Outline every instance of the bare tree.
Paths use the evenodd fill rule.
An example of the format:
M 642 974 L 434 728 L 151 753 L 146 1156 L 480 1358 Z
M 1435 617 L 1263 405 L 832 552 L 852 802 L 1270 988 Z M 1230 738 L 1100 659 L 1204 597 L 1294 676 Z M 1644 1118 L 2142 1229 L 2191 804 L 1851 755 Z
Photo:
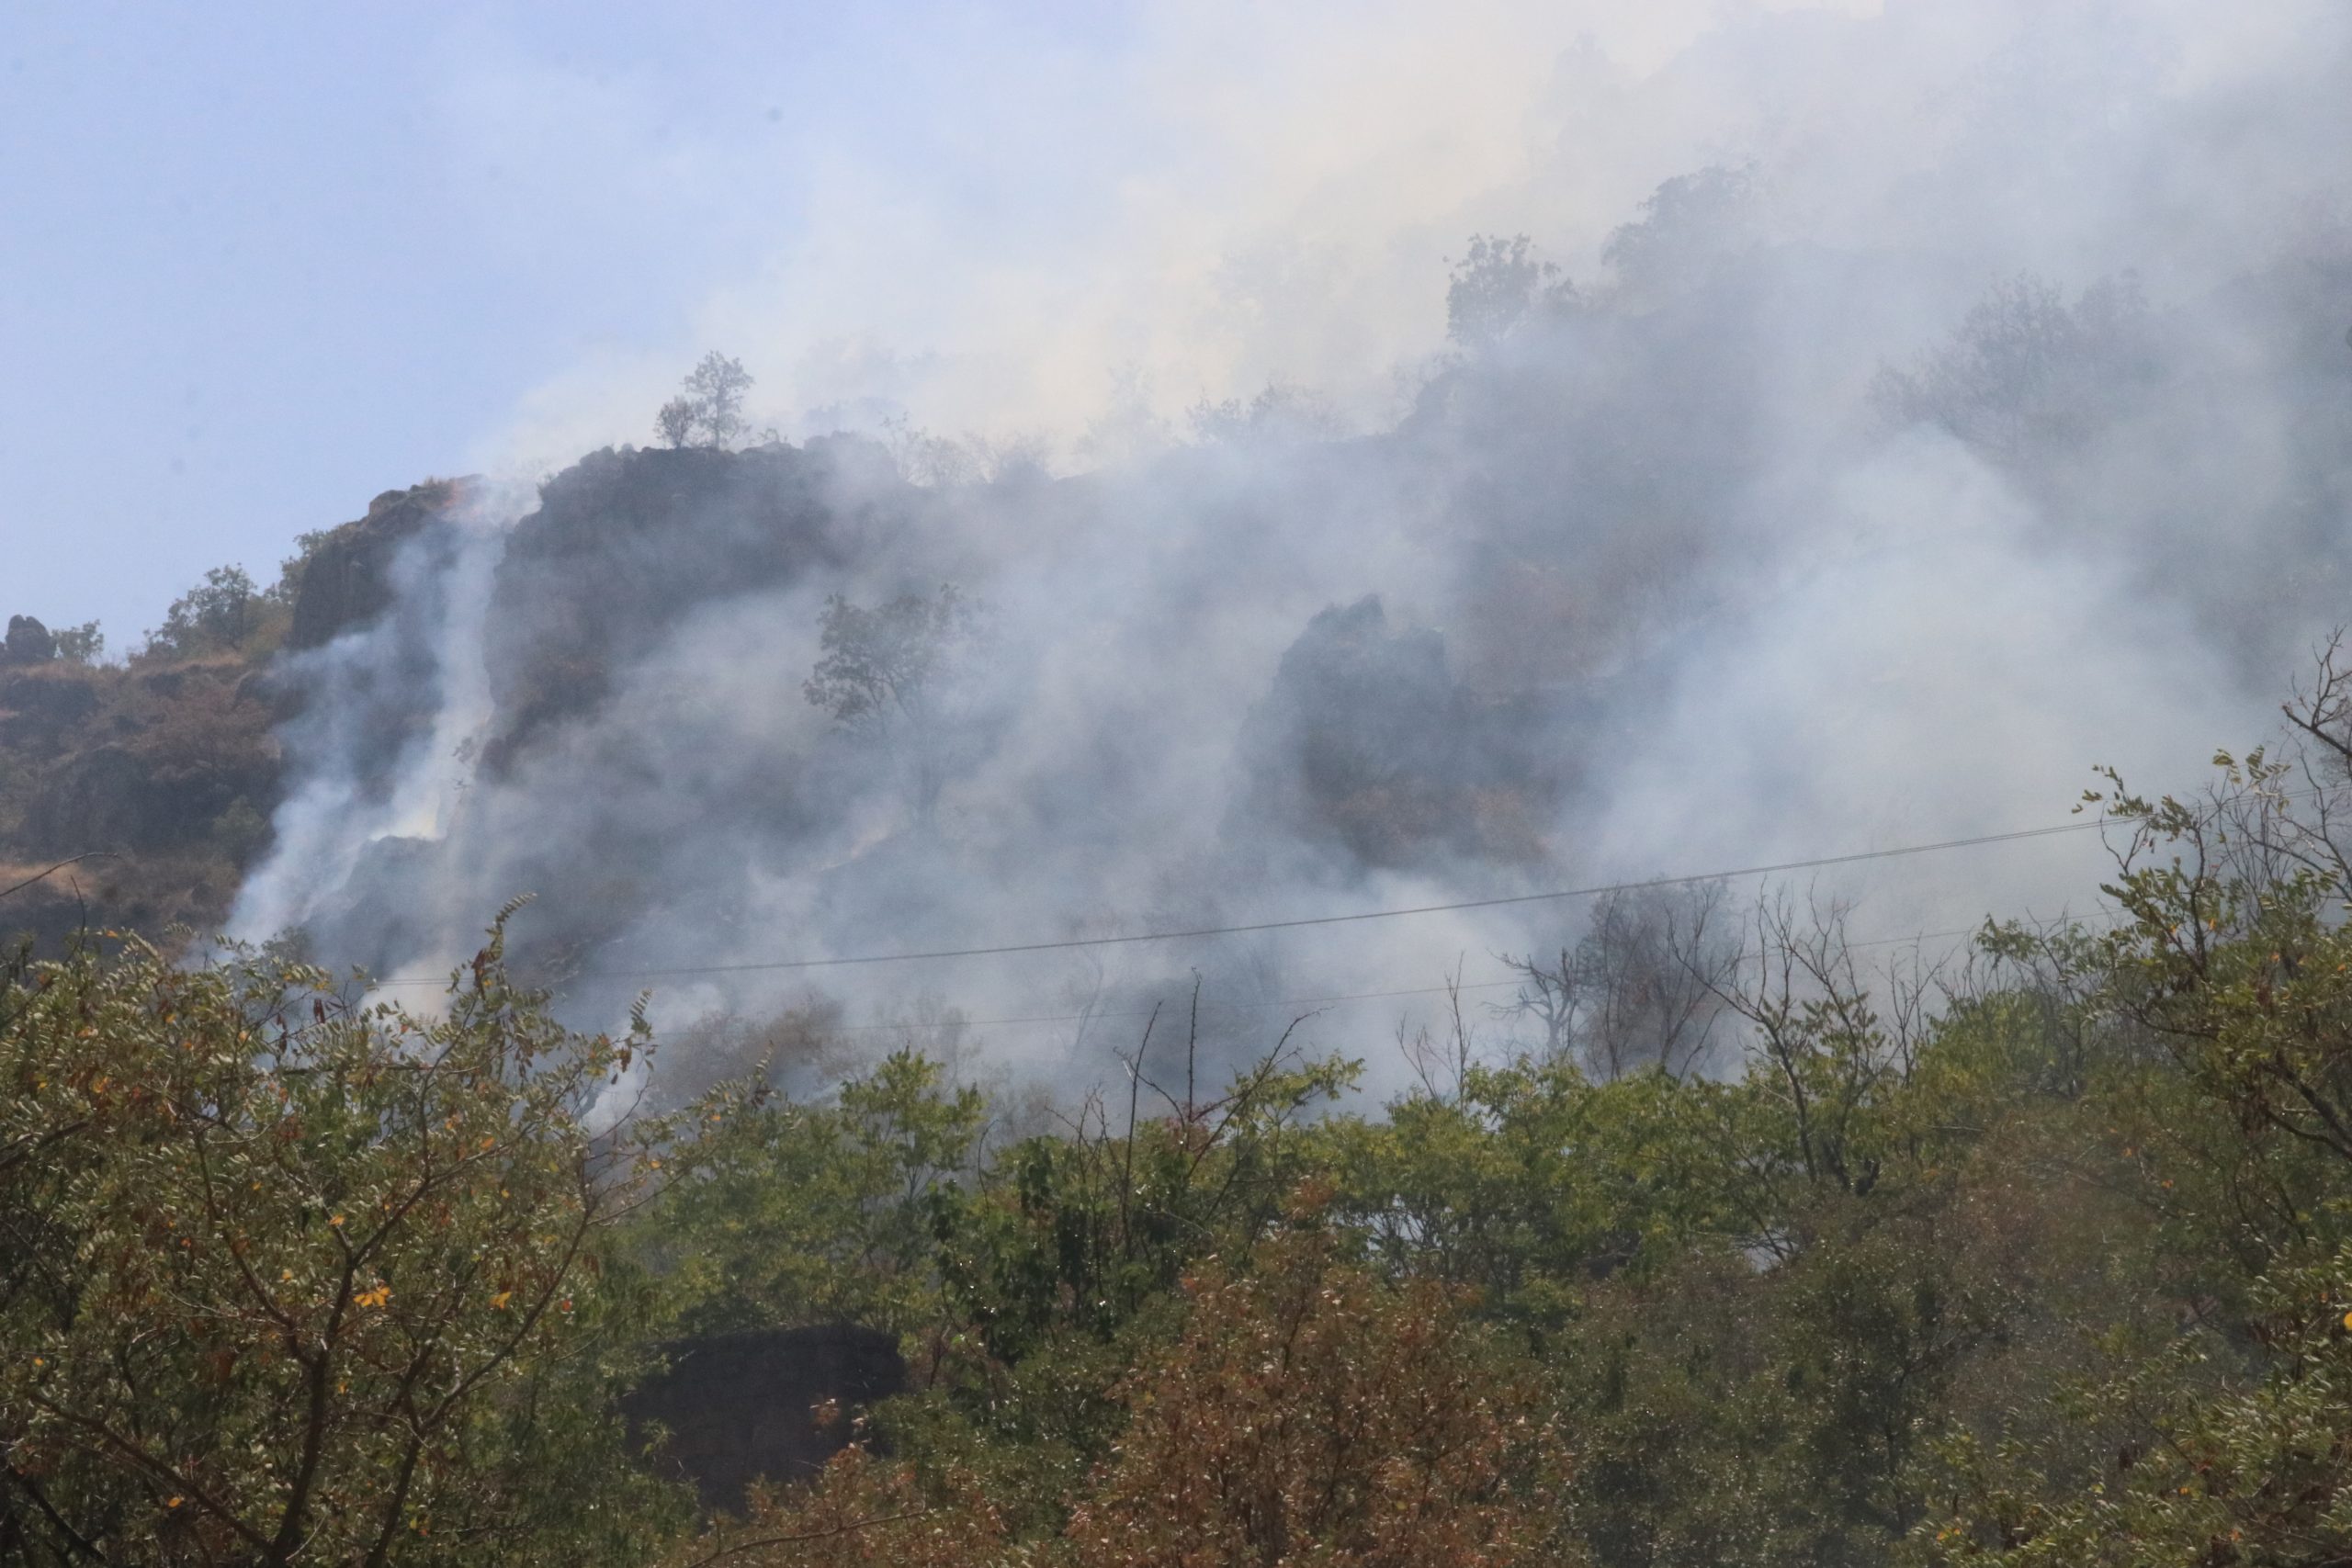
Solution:
M 1541 1023 L 1545 1033 L 1542 1049 L 1545 1060 L 1555 1060 L 1574 1052 L 1584 997 L 1581 975 L 1570 950 L 1563 946 L 1555 958 L 1540 958 L 1532 953 L 1519 956 L 1500 953 L 1497 957 L 1520 976 L 1520 986 L 1510 1001 L 1488 1006 L 1500 1015 L 1531 1018 Z
M 1678 1077 L 1702 1064 L 1723 1010 L 1713 989 L 1736 961 L 1736 945 L 1727 939 L 1722 912 L 1726 892 L 1720 882 L 1679 886 L 1634 889 L 1610 895 L 1597 907 L 1592 929 L 1579 947 L 1592 996 L 1585 1051 L 1596 1072 L 1611 1077 L 1654 1066 Z
M 1395 1031 L 1399 1051 L 1431 1100 L 1460 1101 L 1478 1051 L 1475 1031 L 1464 1016 L 1462 995 L 1464 959 L 1458 955 L 1455 966 L 1444 976 L 1447 1004 L 1446 1038 L 1440 1042 L 1425 1022 L 1415 1027 L 1400 1017 Z
M 2299 750 L 2291 765 L 2299 789 L 2288 789 L 2289 763 L 2266 763 L 2259 752 L 2241 765 L 2227 757 L 2216 759 L 2231 769 L 2230 784 L 2246 786 L 2240 792 L 2239 839 L 2326 876 L 2340 889 L 2352 889 L 2352 852 L 2343 818 L 2352 789 L 2352 656 L 2347 656 L 2345 630 L 2338 628 L 2319 653 L 2310 685 L 2299 685 L 2282 709 L 2295 734 Z
M 1595 1077 L 1612 1077 L 1654 1067 L 1679 1077 L 1704 1064 L 1724 1009 L 1717 991 L 1737 960 L 1737 946 L 1724 929 L 1722 884 L 1632 888 L 1606 895 L 1595 908 L 1589 928 L 1573 950 L 1563 948 L 1553 957 L 1498 955 L 1521 981 L 1514 998 L 1495 1010 L 1540 1021 L 1546 1056 L 1576 1055 Z

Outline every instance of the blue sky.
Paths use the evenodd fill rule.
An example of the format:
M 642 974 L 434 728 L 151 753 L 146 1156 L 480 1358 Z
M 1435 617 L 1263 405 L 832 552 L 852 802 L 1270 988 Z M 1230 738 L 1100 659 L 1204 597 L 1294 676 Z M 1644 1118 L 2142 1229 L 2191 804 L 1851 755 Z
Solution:
M 841 408 L 897 409 L 940 433 L 1034 437 L 1068 457 L 1121 397 L 1145 395 L 1161 416 L 1283 379 L 1321 389 L 1352 417 L 1375 422 L 1442 334 L 1445 261 L 1471 232 L 1532 229 L 1574 264 L 1661 178 L 1708 160 L 1727 92 L 1719 81 L 1664 94 L 1642 129 L 1621 90 L 1739 18 L 1804 4 L 1867 17 L 1876 0 L 1365 0 L 953 3 L 345 6 L 259 3 L 193 7 L 18 1 L 0 17 L 0 605 L 64 625 L 98 617 L 119 655 L 209 567 L 236 561 L 266 581 L 300 533 L 358 515 L 378 491 L 457 471 L 532 479 L 601 443 L 645 440 L 651 411 L 705 348 L 739 354 L 760 379 L 752 413 L 804 435 Z
M 12 5 L 0 24 L 0 613 L 31 612 L 57 624 L 100 617 L 120 651 L 208 567 L 233 559 L 266 578 L 296 533 L 356 515 L 375 491 L 468 465 L 532 389 L 563 367 L 639 355 L 692 359 L 696 306 L 714 289 L 752 273 L 797 223 L 808 147 L 848 144 L 880 161 L 917 165 L 954 157 L 956 34 L 984 28 L 992 49 L 1024 32 L 1036 51 L 1100 56 L 1119 44 L 1100 6 L 1028 7 L 1013 17 L 933 6 L 624 5 L 459 8 L 250 5 L 202 6 Z

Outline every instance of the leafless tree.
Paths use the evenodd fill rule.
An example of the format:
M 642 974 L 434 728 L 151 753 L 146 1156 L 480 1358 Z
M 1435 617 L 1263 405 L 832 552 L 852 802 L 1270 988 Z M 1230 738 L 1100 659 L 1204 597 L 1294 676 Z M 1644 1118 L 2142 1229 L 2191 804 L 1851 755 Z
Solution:
M 1572 1055 L 1596 1077 L 1611 1077 L 1654 1067 L 1679 1077 L 1705 1064 L 1724 1010 L 1717 990 L 1736 960 L 1737 946 L 1725 928 L 1722 884 L 1629 888 L 1607 895 L 1595 906 L 1589 928 L 1573 949 L 1563 947 L 1553 956 L 1498 954 L 1521 982 L 1514 997 L 1496 1010 L 1539 1021 L 1546 1056 Z
M 1447 1010 L 1444 1039 L 1441 1042 L 1425 1022 L 1415 1026 L 1401 1018 L 1395 1032 L 1398 1048 L 1428 1096 L 1442 1101 L 1460 1099 L 1478 1052 L 1475 1030 L 1464 1016 L 1462 995 L 1463 960 L 1458 957 L 1455 966 L 1444 976 Z

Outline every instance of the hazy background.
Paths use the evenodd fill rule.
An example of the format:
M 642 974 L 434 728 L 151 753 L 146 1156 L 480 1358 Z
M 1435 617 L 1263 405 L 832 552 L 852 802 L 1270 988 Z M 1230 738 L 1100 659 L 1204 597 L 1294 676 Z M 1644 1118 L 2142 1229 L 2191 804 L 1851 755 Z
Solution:
M 1907 5 L 978 7 L 493 10 L 436 28 L 283 16 L 195 28 L 82 9 L 26 17 L 7 36 L 2 304 L 15 359 L 0 423 L 1 527 L 72 525 L 88 552 L 11 551 L 13 599 L 127 639 L 208 564 L 269 565 L 291 539 L 425 473 L 487 472 L 481 501 L 415 561 L 395 615 L 291 671 L 316 699 L 419 668 L 420 739 L 390 762 L 317 700 L 288 740 L 292 793 L 236 919 L 251 937 L 300 922 L 379 972 L 433 972 L 514 892 L 542 894 L 526 933 L 616 966 L 730 964 L 1324 914 L 1844 852 L 2058 821 L 2099 761 L 2181 786 L 2213 746 L 2257 739 L 2311 641 L 2335 619 L 2350 444 L 2352 15 L 2335 6 L 1920 1 Z M 538 619 L 629 613 L 507 559 L 539 482 L 600 446 L 651 442 L 651 412 L 712 346 L 758 377 L 750 412 L 797 444 L 830 554 L 769 581 L 737 576 L 725 521 L 688 511 L 662 539 L 678 596 L 613 665 L 607 697 L 483 770 Z M 1333 929 L 1191 948 L 820 976 L 861 1028 L 952 1005 L 979 1018 L 1057 1015 L 1030 1060 L 1075 1059 L 1064 1010 L 1174 994 L 1195 966 L 1254 1002 L 1431 985 L 1453 964 L 1575 940 L 1574 906 Z M 908 822 L 881 770 L 800 700 L 827 592 L 871 602 L 952 578 L 990 604 L 993 643 L 935 829 Z M 2075 837 L 1840 874 L 1871 938 L 2087 905 L 2098 846 Z M 1524 234 L 1575 293 L 1490 341 L 1448 333 L 1448 277 L 1477 234 Z M 1393 791 L 1364 834 L 1286 801 L 1321 725 L 1455 813 L 1407 831 Z M 808 976 L 665 979 L 660 1017 L 794 1006 Z M 916 430 L 1042 464 L 990 483 L 905 461 Z M 1195 412 L 1273 387 L 1313 417 L 1248 429 Z M 619 978 L 566 1004 L 610 1022 L 636 982 Z M 1345 1019 L 1355 1049 L 1398 1010 L 1385 999 Z
M 707 345 L 744 355 L 779 412 L 864 396 L 912 397 L 945 360 L 962 367 L 918 418 L 953 429 L 976 418 L 1080 427 L 1129 365 L 1145 367 L 1172 400 L 1251 389 L 1266 364 L 1318 383 L 1341 371 L 1382 380 L 1394 350 L 1434 346 L 1443 262 L 1472 228 L 1535 220 L 1498 192 L 1557 141 L 1558 57 L 1586 33 L 1633 73 L 1650 72 L 1709 26 L 1709 5 L 1226 6 L 676 5 L 591 4 L 375 14 L 266 3 L 200 15 L 128 5 L 13 4 L 0 28 L 0 541 L 19 542 L 67 521 L 107 572 L 62 551 L 9 551 L 10 585 L 53 625 L 100 617 L 121 648 L 206 568 L 232 559 L 266 574 L 297 534 L 356 513 L 377 491 L 436 472 L 564 462 L 605 439 L 643 439 L 647 409 Z M 1579 156 L 1600 226 L 1664 172 L 1598 145 Z

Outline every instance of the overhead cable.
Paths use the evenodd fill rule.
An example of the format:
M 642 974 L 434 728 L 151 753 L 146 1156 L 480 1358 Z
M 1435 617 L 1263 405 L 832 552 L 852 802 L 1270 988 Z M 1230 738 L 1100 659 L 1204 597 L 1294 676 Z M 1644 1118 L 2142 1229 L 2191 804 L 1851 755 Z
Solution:
M 989 957 L 1268 932 L 1535 904 L 1810 870 L 2078 833 L 2104 826 L 2105 817 L 2088 817 L 2070 823 L 1699 873 L 1430 904 L 1242 923 L 1035 942 L 810 958 L 796 958 L 722 964 L 594 969 L 570 976 L 572 981 L 597 979 L 630 980 L 761 972 L 801 971 L 901 963 Z M 447 976 L 393 977 L 374 982 L 379 986 L 448 984 Z

